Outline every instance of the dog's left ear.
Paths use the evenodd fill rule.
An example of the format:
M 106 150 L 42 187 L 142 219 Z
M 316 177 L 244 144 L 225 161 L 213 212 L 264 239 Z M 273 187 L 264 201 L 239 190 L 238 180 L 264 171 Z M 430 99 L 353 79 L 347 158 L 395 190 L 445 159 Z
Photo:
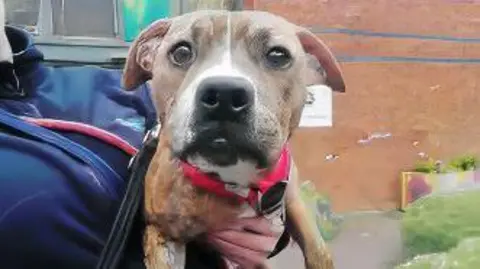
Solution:
M 300 28 L 297 32 L 297 36 L 299 40 L 302 45 L 305 52 L 314 56 L 318 61 L 321 65 L 325 71 L 326 75 L 326 84 L 332 88 L 332 90 L 340 92 L 345 92 L 345 84 L 341 70 L 338 62 L 330 50 L 325 43 L 318 38 L 311 32 L 304 28 Z M 320 76 L 322 74 L 317 74 Z
M 171 20 L 167 19 L 163 19 L 157 21 L 150 25 L 147 29 L 143 30 L 130 47 L 124 68 L 123 75 L 123 87 L 127 90 L 131 90 L 137 87 L 143 83 L 149 80 L 152 76 L 151 72 L 153 67 L 156 51 L 160 45 L 171 24 Z

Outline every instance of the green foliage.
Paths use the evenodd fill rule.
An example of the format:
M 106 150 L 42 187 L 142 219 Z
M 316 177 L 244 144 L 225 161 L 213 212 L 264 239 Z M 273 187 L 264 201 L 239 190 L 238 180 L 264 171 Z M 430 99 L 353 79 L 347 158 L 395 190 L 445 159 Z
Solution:
M 445 260 L 446 256 L 446 254 L 442 253 L 438 254 L 429 254 L 418 256 L 407 262 L 401 265 L 396 267 L 395 269 L 440 269 Z
M 436 173 L 437 166 L 435 161 L 432 159 L 430 159 L 426 161 L 421 161 L 416 164 L 414 170 L 414 172 L 426 173 L 430 174 L 431 173 Z
M 312 182 L 307 181 L 301 185 L 300 190 L 300 196 L 307 206 L 307 209 L 310 213 L 313 221 L 314 221 L 323 237 L 327 241 L 331 240 L 336 235 L 339 230 L 339 225 L 341 221 L 341 218 L 334 214 L 331 210 L 331 204 L 329 198 L 316 191 L 315 187 Z
M 413 170 L 414 172 L 429 173 L 427 174 L 434 173 L 460 172 L 476 170 L 478 168 L 479 160 L 476 156 L 472 155 L 465 155 L 453 159 L 448 163 L 446 167 L 436 164 L 438 163 L 434 159 L 430 159 L 421 161 L 416 164 Z
M 453 159 L 448 165 L 448 170 L 454 172 L 470 171 L 475 170 L 478 166 L 478 158 L 472 155 L 466 155 Z
M 458 246 L 445 253 L 433 254 L 428 254 L 415 257 L 414 259 L 400 266 L 396 267 L 396 269 L 467 269 L 480 268 L 480 251 L 480 237 L 476 238 L 470 238 L 462 240 Z
M 448 195 L 438 195 L 425 197 L 415 202 L 407 208 L 402 221 L 402 232 L 408 257 L 424 254 L 444 252 L 455 246 L 462 240 L 469 237 L 480 237 L 480 210 L 477 205 L 480 205 L 480 191 L 470 191 Z

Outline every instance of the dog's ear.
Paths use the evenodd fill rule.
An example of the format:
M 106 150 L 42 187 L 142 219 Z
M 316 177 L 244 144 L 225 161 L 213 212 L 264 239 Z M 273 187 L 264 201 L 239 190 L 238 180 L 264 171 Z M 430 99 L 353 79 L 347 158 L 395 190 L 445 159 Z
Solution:
M 333 54 L 324 42 L 317 38 L 313 33 L 308 30 L 304 28 L 300 28 L 297 32 L 297 36 L 299 40 L 302 45 L 305 52 L 315 57 L 318 61 L 326 74 L 326 84 L 331 87 L 334 91 L 345 92 L 345 84 L 340 66 Z M 317 76 L 322 76 L 321 72 Z
M 123 87 L 127 90 L 131 90 L 137 87 L 143 83 L 151 79 L 152 75 L 151 73 L 155 56 L 155 53 L 161 43 L 162 39 L 168 31 L 172 21 L 168 19 L 162 19 L 153 23 L 146 29 L 142 31 L 132 44 L 129 50 L 123 72 Z

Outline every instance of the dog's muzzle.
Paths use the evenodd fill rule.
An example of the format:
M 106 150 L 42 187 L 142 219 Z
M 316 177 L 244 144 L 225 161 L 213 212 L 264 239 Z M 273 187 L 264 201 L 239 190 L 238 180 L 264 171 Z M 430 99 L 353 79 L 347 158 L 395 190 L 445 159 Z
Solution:
M 223 166 L 236 164 L 240 158 L 255 161 L 260 168 L 266 165 L 266 154 L 258 144 L 253 135 L 254 129 L 254 120 L 255 92 L 254 87 L 250 81 L 243 77 L 229 76 L 217 76 L 204 78 L 199 84 L 194 97 L 195 98 L 192 127 L 193 137 L 179 155 L 181 159 L 187 160 L 189 156 L 199 155 L 206 159 L 212 164 Z

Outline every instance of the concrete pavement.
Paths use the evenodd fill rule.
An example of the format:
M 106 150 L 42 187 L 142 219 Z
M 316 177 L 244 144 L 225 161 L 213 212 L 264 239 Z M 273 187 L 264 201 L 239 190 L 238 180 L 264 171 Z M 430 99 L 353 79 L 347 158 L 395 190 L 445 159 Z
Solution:
M 346 216 L 339 233 L 329 244 L 334 258 L 335 265 L 335 269 L 392 269 L 402 259 L 402 243 L 400 229 L 400 215 L 395 211 L 390 213 L 371 213 L 350 215 Z M 304 269 L 302 255 L 297 246 L 292 246 L 270 261 L 270 263 L 273 269 Z

